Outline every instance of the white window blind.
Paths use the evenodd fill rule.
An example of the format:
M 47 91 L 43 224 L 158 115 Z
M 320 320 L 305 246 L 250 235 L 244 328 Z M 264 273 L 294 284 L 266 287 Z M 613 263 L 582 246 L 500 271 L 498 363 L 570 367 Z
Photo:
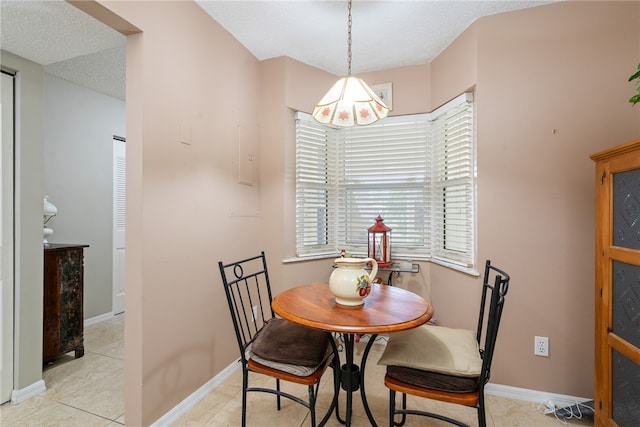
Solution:
M 475 170 L 472 98 L 466 93 L 430 114 L 389 117 L 373 125 L 341 129 L 323 127 L 303 112 L 296 115 L 296 219 L 297 257 L 337 255 L 341 248 L 360 256 L 367 253 L 367 231 L 380 213 L 385 220 L 385 224 L 391 228 L 392 258 L 430 259 L 473 268 L 475 241 Z
M 427 143 L 428 131 L 427 114 L 388 119 L 379 124 L 349 128 L 340 132 L 338 156 L 338 201 L 337 210 L 339 246 L 355 253 L 367 254 L 367 229 L 374 224 L 378 215 L 383 216 L 386 225 L 392 228 L 392 253 L 396 256 L 411 256 L 412 252 L 425 256 L 429 256 L 429 245 L 426 219 L 429 205 L 430 181 L 427 169 L 429 154 Z
M 335 210 L 336 186 L 336 135 L 332 129 L 324 127 L 313 120 L 310 115 L 302 119 L 296 119 L 296 229 L 297 255 L 301 257 L 312 255 L 336 254 L 336 241 L 335 230 L 330 227 L 331 220 L 329 210 Z
M 433 115 L 431 139 L 434 153 L 433 174 L 434 178 L 433 217 L 435 226 L 433 230 L 433 258 L 471 268 L 474 264 L 475 254 L 474 224 L 475 214 L 475 167 L 473 137 L 473 118 L 472 103 L 465 97 L 460 104 L 451 106 L 440 111 L 436 110 Z

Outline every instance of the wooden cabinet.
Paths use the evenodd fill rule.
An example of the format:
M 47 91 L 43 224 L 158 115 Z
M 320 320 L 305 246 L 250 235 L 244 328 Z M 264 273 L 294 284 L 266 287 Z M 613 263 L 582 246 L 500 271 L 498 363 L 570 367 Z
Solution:
M 44 248 L 44 291 L 43 342 L 43 364 L 49 363 L 69 352 L 73 351 L 76 358 L 84 356 L 83 333 L 83 325 L 84 321 L 83 312 L 83 252 L 86 245 L 50 244 Z
M 640 426 L 640 139 L 595 154 L 590 157 L 596 162 L 596 244 L 595 319 L 595 380 L 594 401 L 596 426 Z

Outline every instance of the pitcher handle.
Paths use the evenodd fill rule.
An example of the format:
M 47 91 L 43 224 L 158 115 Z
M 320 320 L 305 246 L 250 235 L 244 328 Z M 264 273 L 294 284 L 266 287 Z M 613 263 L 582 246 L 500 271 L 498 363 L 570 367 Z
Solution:
M 369 274 L 370 282 L 372 282 L 375 280 L 378 270 L 378 265 L 376 260 L 372 258 L 365 258 L 364 261 L 366 266 L 366 263 L 371 262 L 372 264 L 372 268 L 370 273 Z

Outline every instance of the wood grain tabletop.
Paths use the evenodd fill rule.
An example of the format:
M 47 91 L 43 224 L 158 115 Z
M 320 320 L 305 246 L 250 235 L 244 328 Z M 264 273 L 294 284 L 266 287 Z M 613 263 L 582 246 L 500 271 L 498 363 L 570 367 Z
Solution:
M 273 309 L 280 317 L 301 325 L 332 332 L 359 334 L 375 334 L 405 330 L 419 326 L 429 321 L 433 314 L 433 309 L 430 303 L 415 293 L 399 288 L 373 283 L 370 295 L 365 298 L 363 305 L 354 307 L 341 305 L 335 302 L 335 297 L 331 292 L 327 283 L 313 283 L 295 287 L 284 291 L 275 296 L 272 303 Z

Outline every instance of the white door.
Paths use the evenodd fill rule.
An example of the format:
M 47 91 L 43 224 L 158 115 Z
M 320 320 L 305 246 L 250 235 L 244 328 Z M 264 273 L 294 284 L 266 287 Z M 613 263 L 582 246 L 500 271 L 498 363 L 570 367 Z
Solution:
M 124 312 L 125 308 L 125 241 L 126 173 L 126 158 L 125 143 L 124 139 L 114 137 L 113 144 L 113 296 L 112 309 L 114 315 Z
M 14 295 L 13 260 L 14 242 L 13 225 L 14 221 L 13 208 L 13 166 L 14 132 L 13 128 L 14 118 L 13 112 L 14 100 L 14 76 L 2 72 L 1 76 L 0 91 L 1 96 L 0 107 L 1 146 L 0 155 L 0 185 L 1 191 L 0 204 L 0 317 L 2 326 L 0 328 L 0 404 L 10 400 L 13 388 L 13 327 L 14 313 L 13 309 Z

